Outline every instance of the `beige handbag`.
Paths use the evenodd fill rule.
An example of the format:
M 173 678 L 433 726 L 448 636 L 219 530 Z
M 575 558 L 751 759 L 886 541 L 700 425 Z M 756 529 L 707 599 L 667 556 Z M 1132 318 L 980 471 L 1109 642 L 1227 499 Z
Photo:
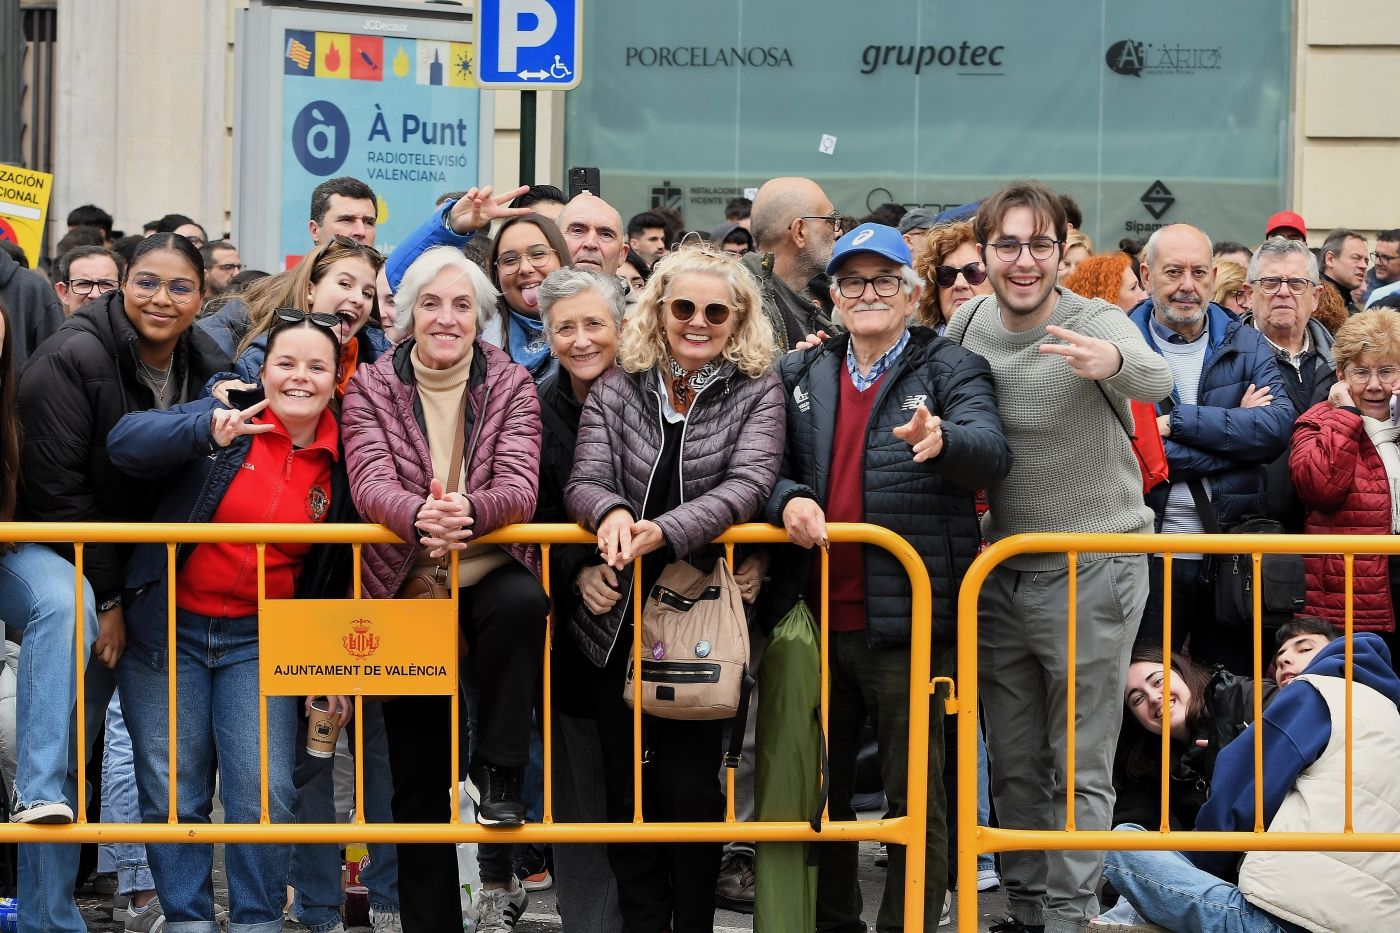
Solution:
M 644 713 L 662 718 L 686 720 L 711 720 L 732 718 L 740 708 L 749 657 L 748 625 L 741 595 L 727 563 L 719 559 L 709 575 L 682 561 L 667 565 L 648 595 L 642 612 L 642 700 Z M 623 696 L 629 707 L 633 706 L 633 665 L 630 658 Z

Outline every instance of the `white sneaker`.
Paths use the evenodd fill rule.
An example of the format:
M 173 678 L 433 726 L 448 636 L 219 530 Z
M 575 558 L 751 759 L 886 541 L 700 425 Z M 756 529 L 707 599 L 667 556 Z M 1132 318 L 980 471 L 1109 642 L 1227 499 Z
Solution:
M 491 890 L 483 889 L 477 892 L 473 900 L 472 910 L 476 924 L 477 933 L 507 933 L 513 928 L 528 906 L 528 895 L 522 885 L 517 882 L 514 890 L 495 889 Z
M 977 875 L 977 890 L 981 892 L 994 891 L 1000 887 L 1001 881 L 997 869 L 993 868 L 979 869 Z
M 372 911 L 372 927 L 373 933 L 404 933 L 399 913 L 395 911 Z
M 951 925 L 952 920 L 951 913 L 952 902 L 953 896 L 952 891 L 945 891 L 945 895 L 940 919 L 938 923 L 939 928 Z
M 9 820 L 13 823 L 55 824 L 69 824 L 75 821 L 72 808 L 65 802 L 53 802 L 33 805 L 24 809 L 12 812 Z

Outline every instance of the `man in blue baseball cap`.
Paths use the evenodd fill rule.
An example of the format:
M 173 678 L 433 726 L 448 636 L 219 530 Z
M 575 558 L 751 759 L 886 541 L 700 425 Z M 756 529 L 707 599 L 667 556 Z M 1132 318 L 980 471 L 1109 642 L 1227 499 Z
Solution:
M 974 559 L 980 539 L 973 496 L 976 489 L 1007 474 L 1011 463 L 987 363 L 923 326 L 910 326 L 922 288 L 903 237 L 894 227 L 865 223 L 837 240 L 826 268 L 837 315 L 846 332 L 780 360 L 787 410 L 785 466 L 767 506 L 766 519 L 782 526 L 801 549 L 826 544 L 826 522 L 870 522 L 889 528 L 907 539 L 923 559 L 934 590 L 932 676 L 952 676 L 957 615 L 955 601 L 961 578 Z M 911 597 L 907 575 L 890 553 L 856 544 L 832 544 L 830 566 L 841 570 L 829 579 L 830 813 L 832 820 L 855 819 L 850 803 L 861 728 L 868 714 L 873 717 L 890 816 L 907 814 Z M 926 793 L 928 807 L 924 929 L 933 930 L 945 905 L 948 876 L 946 801 L 941 779 L 944 758 L 943 715 L 930 716 Z M 820 844 L 816 926 L 824 930 L 863 930 L 855 843 Z M 781 618 L 803 593 L 815 593 L 820 564 L 796 547 L 776 548 L 764 611 L 770 621 Z M 903 930 L 905 851 L 891 845 L 886 884 L 877 919 L 878 931 Z

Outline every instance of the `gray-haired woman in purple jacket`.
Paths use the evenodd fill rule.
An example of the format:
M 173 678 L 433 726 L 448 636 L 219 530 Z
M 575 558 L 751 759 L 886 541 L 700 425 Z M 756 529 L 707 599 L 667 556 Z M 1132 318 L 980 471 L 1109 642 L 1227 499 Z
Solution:
M 776 343 L 755 283 L 738 259 L 702 246 L 682 249 L 660 260 L 622 334 L 619 368 L 603 374 L 592 387 L 581 418 L 574 467 L 565 498 L 570 516 L 597 535 L 602 558 L 617 571 L 617 594 L 605 612 L 578 611 L 574 617 L 580 647 L 595 667 L 588 672 L 603 749 L 610 821 L 632 819 L 632 715 L 621 697 L 633 631 L 630 622 L 631 562 L 641 556 L 644 593 L 670 561 L 686 559 L 708 568 L 720 554 L 709 543 L 730 526 L 752 520 L 760 511 L 777 478 L 786 428 L 782 386 L 773 369 Z M 711 931 L 720 844 L 617 844 L 609 850 L 626 931 Z M 642 729 L 649 766 L 644 770 L 643 813 L 647 821 L 709 821 L 722 819 L 724 806 L 716 777 L 721 758 L 722 722 L 669 720 L 646 716 Z M 762 564 L 751 558 L 735 574 L 747 598 L 752 598 L 762 575 Z

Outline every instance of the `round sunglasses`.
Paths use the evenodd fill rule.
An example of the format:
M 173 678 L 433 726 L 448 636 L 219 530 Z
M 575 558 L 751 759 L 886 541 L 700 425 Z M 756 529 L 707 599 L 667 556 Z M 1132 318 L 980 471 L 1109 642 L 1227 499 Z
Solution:
M 669 310 L 672 316 L 679 321 L 684 322 L 690 321 L 699 308 L 694 301 L 684 298 L 673 298 L 668 301 Z M 704 305 L 703 310 L 704 316 L 709 323 L 714 326 L 722 325 L 728 318 L 732 309 L 726 304 L 715 302 Z
M 942 265 L 935 267 L 935 281 L 940 288 L 949 288 L 953 287 L 959 274 L 963 276 L 971 287 L 982 284 L 987 279 L 987 272 L 981 263 L 974 262 L 961 267 Z

